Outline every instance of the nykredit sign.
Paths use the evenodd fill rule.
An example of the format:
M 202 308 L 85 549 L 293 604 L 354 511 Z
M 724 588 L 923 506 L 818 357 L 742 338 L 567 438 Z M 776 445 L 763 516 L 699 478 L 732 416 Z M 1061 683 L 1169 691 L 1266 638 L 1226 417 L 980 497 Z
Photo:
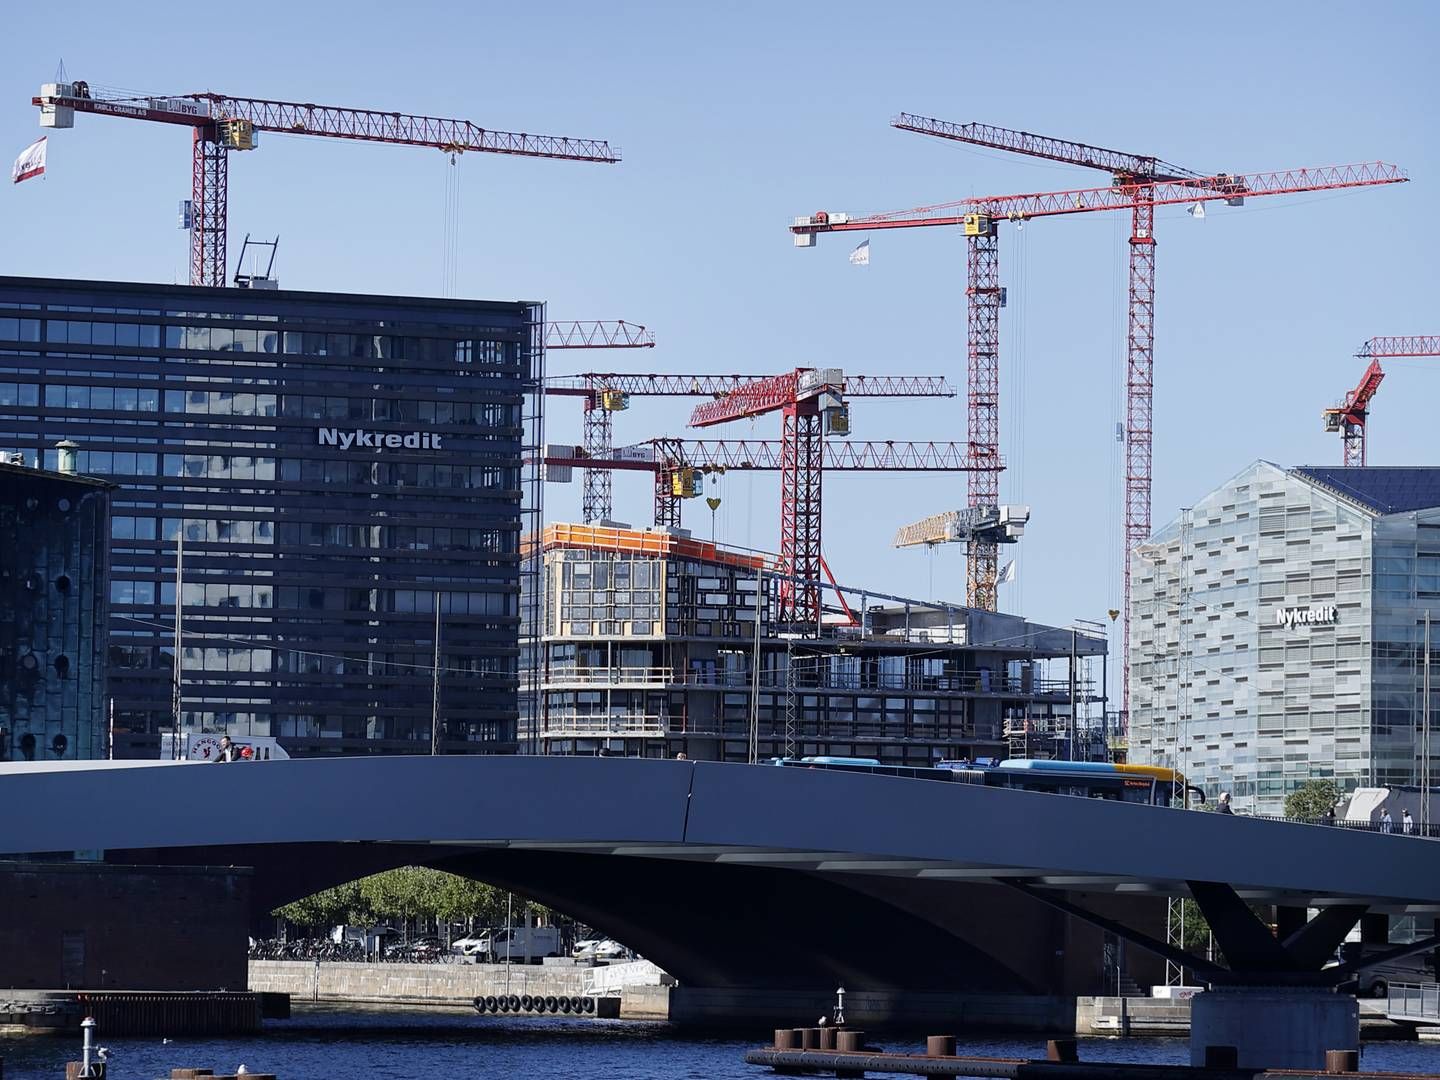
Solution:
M 1278 608 L 1275 613 L 1275 625 L 1290 629 L 1301 626 L 1324 625 L 1335 625 L 1338 621 L 1338 608 L 1334 605 L 1318 605 L 1320 606 Z
M 379 452 L 404 449 L 435 450 L 442 449 L 442 435 L 428 432 L 412 432 L 407 434 L 374 432 L 363 429 L 344 431 L 337 428 L 322 428 L 317 431 L 318 444 L 322 446 L 333 446 L 345 451 L 364 449 Z

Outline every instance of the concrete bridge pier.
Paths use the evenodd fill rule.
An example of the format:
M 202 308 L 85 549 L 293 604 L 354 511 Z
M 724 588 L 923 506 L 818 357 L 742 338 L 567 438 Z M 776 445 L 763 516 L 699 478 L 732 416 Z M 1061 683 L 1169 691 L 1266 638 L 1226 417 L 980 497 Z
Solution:
M 1359 1011 L 1355 996 L 1322 989 L 1291 987 L 1240 987 L 1220 985 L 1194 997 L 1191 1002 L 1190 1056 L 1192 1066 L 1225 1065 L 1241 1068 L 1325 1069 L 1327 1050 L 1359 1050 Z

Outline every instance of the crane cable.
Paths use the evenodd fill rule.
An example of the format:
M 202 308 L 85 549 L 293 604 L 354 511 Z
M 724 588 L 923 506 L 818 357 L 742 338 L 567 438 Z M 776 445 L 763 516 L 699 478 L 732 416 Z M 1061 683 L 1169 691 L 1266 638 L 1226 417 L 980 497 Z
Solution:
M 461 236 L 461 190 L 458 164 L 460 155 L 458 148 L 452 147 L 448 149 L 449 158 L 446 173 L 442 231 L 443 242 L 441 296 L 448 298 L 453 297 L 458 288 Z

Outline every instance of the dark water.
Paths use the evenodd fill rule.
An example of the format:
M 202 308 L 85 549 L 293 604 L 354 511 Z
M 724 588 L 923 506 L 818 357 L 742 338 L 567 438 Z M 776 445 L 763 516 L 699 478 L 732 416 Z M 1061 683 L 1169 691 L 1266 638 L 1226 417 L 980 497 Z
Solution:
M 615 1078 L 619 1080 L 719 1080 L 772 1077 L 769 1070 L 743 1065 L 743 1051 L 768 1040 L 758 1030 L 752 1039 L 676 1033 L 666 1025 L 594 1020 L 484 1018 L 458 1011 L 393 1012 L 321 1009 L 300 1012 L 289 1022 L 270 1022 L 264 1036 L 162 1043 L 157 1039 L 99 1039 L 112 1050 L 110 1080 L 159 1080 L 174 1067 L 208 1067 L 230 1073 L 242 1062 L 253 1072 L 273 1072 L 282 1080 L 424 1080 L 452 1076 L 529 1080 L 533 1078 Z M 78 1039 L 0 1039 L 5 1080 L 61 1080 L 66 1060 L 78 1060 Z M 1084 1039 L 1080 1048 L 1081 1059 L 1184 1064 L 1189 1053 L 1183 1039 Z M 1440 1043 L 1368 1043 L 1362 1054 L 1362 1069 L 1418 1072 L 1440 1069 Z M 1043 1039 L 971 1039 L 960 1046 L 959 1053 L 1008 1057 L 1044 1057 Z M 886 1049 L 916 1053 L 923 1044 L 920 1036 L 880 1040 Z

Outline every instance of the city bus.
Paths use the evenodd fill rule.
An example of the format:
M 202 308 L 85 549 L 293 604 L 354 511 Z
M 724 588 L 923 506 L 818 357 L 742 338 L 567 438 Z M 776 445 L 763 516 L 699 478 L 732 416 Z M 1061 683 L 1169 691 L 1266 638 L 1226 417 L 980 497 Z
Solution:
M 1098 798 L 1163 806 L 1191 806 L 1205 803 L 1203 790 L 1188 783 L 1183 775 L 1175 770 L 1158 766 L 1075 761 L 1026 759 L 941 761 L 935 767 L 891 766 L 872 758 L 821 756 L 813 757 L 776 759 L 773 764 L 790 767 L 852 771 L 934 781 L 968 783 L 1090 798 Z

